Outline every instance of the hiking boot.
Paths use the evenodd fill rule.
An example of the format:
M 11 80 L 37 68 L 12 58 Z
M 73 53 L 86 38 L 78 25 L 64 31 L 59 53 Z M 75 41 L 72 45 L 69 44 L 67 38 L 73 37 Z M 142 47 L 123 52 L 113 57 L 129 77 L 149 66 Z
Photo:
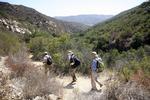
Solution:
M 75 79 L 71 82 L 76 82 L 78 80 L 76 79 Z
M 98 90 L 93 88 L 89 91 L 96 91 Z
M 75 84 L 76 80 L 74 80 L 70 83 L 72 84 Z
M 101 92 L 101 88 L 100 90 L 96 89 L 93 89 L 92 87 L 91 92 Z
M 100 84 L 99 83 L 100 87 L 101 87 L 104 85 Z
M 96 90 L 96 92 L 101 92 L 103 90 L 99 89 L 101 90 Z

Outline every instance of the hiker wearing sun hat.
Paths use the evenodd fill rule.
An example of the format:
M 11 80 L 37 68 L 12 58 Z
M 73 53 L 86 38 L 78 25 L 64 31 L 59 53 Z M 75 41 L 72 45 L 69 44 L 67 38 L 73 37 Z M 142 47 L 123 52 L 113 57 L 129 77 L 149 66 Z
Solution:
M 44 52 L 43 62 L 44 64 L 45 69 L 45 73 L 46 75 L 50 73 L 49 72 L 52 66 L 52 58 L 49 53 L 48 55 L 48 52 Z
M 99 61 L 103 61 L 102 60 L 94 50 L 92 53 L 92 55 L 93 59 L 91 65 L 91 83 L 92 89 L 90 90 L 94 91 L 92 90 L 98 91 L 97 86 L 96 88 L 96 83 L 98 83 L 101 88 L 102 86 L 102 85 L 98 80 L 98 74 L 97 69 Z
M 69 51 L 68 52 L 69 65 L 70 63 L 69 67 L 70 65 L 69 69 L 71 69 L 69 71 L 72 77 L 72 81 L 71 84 L 77 81 L 77 79 L 75 73 L 77 69 L 77 68 L 80 64 L 80 60 L 76 57 L 72 51 L 71 50 Z

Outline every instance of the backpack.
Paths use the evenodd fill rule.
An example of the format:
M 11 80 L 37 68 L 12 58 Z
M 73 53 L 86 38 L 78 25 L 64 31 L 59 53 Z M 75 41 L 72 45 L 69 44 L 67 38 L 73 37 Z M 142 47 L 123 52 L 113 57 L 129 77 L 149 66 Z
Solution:
M 70 67 L 74 68 L 78 67 L 80 64 L 81 63 L 79 59 L 75 57 L 73 57 L 72 59 L 71 57 L 71 62 L 75 63 Z
M 98 60 L 97 61 L 97 72 L 102 72 L 104 69 L 104 63 L 102 61 Z
M 51 65 L 52 64 L 52 60 L 49 56 L 47 59 L 47 65 Z
M 81 63 L 79 59 L 75 57 L 74 60 L 76 66 L 79 66 L 80 64 Z

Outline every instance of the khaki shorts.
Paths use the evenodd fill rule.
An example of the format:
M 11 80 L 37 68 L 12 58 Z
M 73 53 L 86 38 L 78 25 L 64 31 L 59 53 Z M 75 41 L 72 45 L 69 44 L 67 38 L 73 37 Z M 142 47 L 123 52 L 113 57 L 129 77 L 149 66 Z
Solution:
M 69 73 L 75 73 L 77 70 L 77 68 L 70 68 L 69 71 Z

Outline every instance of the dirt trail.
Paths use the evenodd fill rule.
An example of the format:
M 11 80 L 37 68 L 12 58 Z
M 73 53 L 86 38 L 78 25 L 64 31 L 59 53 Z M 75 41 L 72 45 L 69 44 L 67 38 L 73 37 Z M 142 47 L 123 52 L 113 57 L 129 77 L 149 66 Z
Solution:
M 69 82 L 71 82 L 71 77 L 67 77 L 59 78 L 58 77 L 56 78 L 59 82 L 63 84 L 64 88 L 63 87 L 64 93 L 64 100 L 72 100 L 76 97 L 74 96 L 78 96 L 75 94 L 79 94 L 90 93 L 91 87 L 91 82 L 90 78 L 85 76 L 77 75 L 77 81 L 75 85 L 70 85 Z M 105 83 L 109 78 L 109 76 L 108 75 L 104 75 L 104 73 L 100 75 L 99 80 L 103 85 L 101 88 L 97 85 L 98 89 L 101 89 L 102 91 L 97 93 L 100 95 L 104 93 L 102 92 L 105 91 L 106 87 L 105 88 Z
M 79 100 L 74 98 L 76 98 L 78 94 L 90 93 L 91 87 L 91 82 L 90 77 L 86 76 L 84 76 L 77 74 L 77 80 L 76 84 L 72 85 L 68 84 L 71 82 L 71 77 L 69 76 L 60 77 L 56 77 L 56 80 L 62 84 L 63 86 L 63 100 Z M 103 85 L 104 86 L 100 88 L 97 84 L 98 89 L 100 89 L 103 91 L 99 92 L 98 91 L 98 95 L 102 95 L 106 89 L 105 85 L 108 79 L 110 79 L 110 75 L 106 72 L 102 72 L 104 73 L 101 73 L 99 79 L 98 79 Z M 4 73 L 2 74 L 6 74 L 10 73 L 10 71 L 6 66 L 5 68 L 4 63 L 7 57 L 1 57 L 0 62 L 0 72 Z M 43 63 L 41 62 L 36 62 L 32 61 L 32 62 L 36 67 L 40 69 L 42 67 Z
M 69 84 L 71 81 L 72 80 L 70 76 L 59 77 L 55 77 L 57 78 L 55 79 L 63 85 L 63 100 L 74 100 L 75 96 L 78 96 L 75 94 L 79 94 L 90 93 L 91 87 L 91 82 L 90 77 L 77 74 L 77 80 L 76 84 L 72 85 Z M 110 78 L 110 74 L 107 73 L 109 72 L 103 72 L 102 74 L 101 72 L 98 80 L 104 85 L 101 87 L 99 87 L 98 83 L 97 86 L 99 90 L 101 89 L 102 91 L 98 93 L 99 95 L 103 94 L 103 93 L 105 90 L 106 89 L 105 85 L 108 79 L 109 80 Z M 32 62 L 35 66 L 40 67 L 44 64 L 41 62 L 34 62 L 36 61 Z
M 56 77 L 56 80 L 62 84 L 63 86 L 63 100 L 74 100 L 75 96 L 78 96 L 75 94 L 79 94 L 90 93 L 91 87 L 91 82 L 90 77 L 86 76 L 84 76 L 77 74 L 77 80 L 76 84 L 72 85 L 68 84 L 71 82 L 71 77 L 67 76 L 62 77 L 60 78 L 61 77 Z M 97 93 L 100 95 L 102 95 L 104 93 L 105 89 L 106 89 L 105 84 L 107 84 L 107 80 L 111 79 L 110 78 L 110 74 L 107 73 L 109 72 L 102 72 L 104 73 L 100 73 L 100 76 L 98 80 L 104 85 L 101 87 L 100 88 L 97 83 L 97 86 L 100 91 L 100 89 L 103 91 Z M 33 62 L 34 65 L 38 67 L 39 65 L 39 67 L 43 65 L 41 62 Z

